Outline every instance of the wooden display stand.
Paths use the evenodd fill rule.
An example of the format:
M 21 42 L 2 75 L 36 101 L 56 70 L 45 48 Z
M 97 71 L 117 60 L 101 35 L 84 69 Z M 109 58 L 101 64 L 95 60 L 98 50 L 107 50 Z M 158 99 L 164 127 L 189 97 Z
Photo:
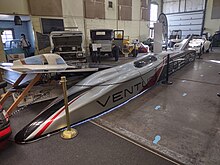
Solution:
M 33 78 L 29 84 L 17 98 L 14 102 L 8 109 L 6 112 L 6 116 L 8 117 L 15 109 L 18 105 L 24 98 L 35 84 L 35 83 L 39 81 L 41 77 L 41 74 L 39 73 L 35 75 L 34 80 Z M 28 74 L 21 74 L 20 76 L 12 86 L 12 89 L 7 91 L 3 97 L 1 98 L 0 103 L 2 105 L 3 105 L 5 101 L 6 101 L 8 97 L 12 95 L 12 91 L 14 87 L 15 89 L 19 84 L 25 77 Z
M 25 57 L 24 53 L 19 53 L 17 54 L 7 54 L 7 60 L 8 62 L 12 62 L 12 61 L 25 58 Z

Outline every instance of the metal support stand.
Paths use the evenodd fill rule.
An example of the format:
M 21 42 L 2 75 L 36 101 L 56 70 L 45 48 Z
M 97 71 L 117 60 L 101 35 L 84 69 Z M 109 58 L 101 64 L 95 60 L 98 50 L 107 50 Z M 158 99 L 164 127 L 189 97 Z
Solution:
M 203 54 L 199 53 L 198 56 L 200 56 L 196 59 L 204 59 L 200 57 L 202 56 L 201 55 Z
M 166 80 L 161 83 L 168 85 L 174 84 L 173 83 L 169 81 L 169 68 L 170 58 L 170 54 L 168 54 L 167 57 L 167 61 L 166 74 Z
M 136 43 L 134 45 L 134 57 L 138 56 L 137 55 L 136 44 Z
M 65 76 L 62 76 L 61 79 L 60 83 L 62 84 L 64 97 L 65 110 L 66 114 L 67 129 L 62 132 L 61 137 L 64 139 L 71 139 L 77 136 L 78 133 L 77 130 L 70 127 L 70 118 L 68 106 L 67 90 L 66 83 L 67 81 Z

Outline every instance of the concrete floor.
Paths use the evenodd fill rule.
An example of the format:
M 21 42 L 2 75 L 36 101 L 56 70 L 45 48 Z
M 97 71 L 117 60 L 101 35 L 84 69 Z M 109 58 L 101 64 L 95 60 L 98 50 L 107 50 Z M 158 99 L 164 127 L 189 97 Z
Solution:
M 220 98 L 216 95 L 220 90 L 220 63 L 211 62 L 210 60 L 216 60 L 220 62 L 220 50 L 215 48 L 214 52 L 202 55 L 203 59 L 197 59 L 194 63 L 187 66 L 181 70 L 173 74 L 170 78 L 174 85 L 159 85 L 117 110 L 95 120 L 96 123 L 116 132 L 133 140 L 140 144 L 156 151 L 181 162 L 187 164 L 215 165 L 220 164 Z
M 175 165 L 175 164 L 150 152 L 123 139 L 88 122 L 84 124 L 77 127 L 79 134 L 77 137 L 71 140 L 64 140 L 60 138 L 60 134 L 57 134 L 48 138 L 29 144 L 24 145 L 20 145 L 10 142 L 3 150 L 0 146 L 0 165 L 10 165 L 14 164 L 19 165 L 125 165 L 136 165 L 134 164 L 143 165 L 154 165 L 158 164 L 165 165 Z M 29 114 L 25 113 L 23 117 L 25 117 Z
M 68 159 L 67 164 L 75 161 L 76 164 L 148 164 L 156 165 L 161 164 L 175 164 L 146 150 L 151 150 L 165 157 L 180 163 L 190 165 L 215 165 L 220 164 L 220 159 L 219 155 L 220 151 L 220 98 L 216 95 L 220 90 L 220 64 L 209 60 L 216 60 L 220 63 L 220 49 L 214 49 L 214 52 L 202 55 L 203 59 L 198 59 L 192 64 L 188 65 L 172 75 L 169 79 L 174 83 L 171 85 L 159 85 L 123 106 L 116 110 L 77 128 L 80 132 L 76 140 L 73 139 L 71 143 L 59 140 L 59 134 L 38 142 L 22 146 L 13 144 L 4 152 L 0 153 L 1 164 L 10 164 L 18 159 L 21 165 L 26 163 L 19 158 L 20 152 L 28 157 L 29 164 L 33 158 L 39 151 L 44 160 L 40 160 L 34 164 L 47 164 L 50 160 L 55 164 L 60 164 L 64 161 L 57 160 L 66 156 Z M 31 117 L 37 114 L 42 104 L 37 104 L 28 108 L 28 110 L 14 116 L 11 120 L 12 125 L 15 134 L 25 124 L 29 122 L 25 119 L 31 120 Z M 111 59 L 103 59 L 102 64 L 112 64 L 117 65 L 133 59 L 130 57 L 127 58 L 122 58 L 116 63 Z M 59 152 L 59 147 L 66 147 L 75 144 L 67 150 L 67 154 Z M 14 153 L 11 161 L 5 158 L 11 153 Z M 58 148 L 49 148 L 55 144 Z M 76 152 L 76 156 L 70 157 Z M 84 155 L 88 158 L 84 161 Z M 112 133 L 118 135 L 113 137 Z M 110 155 L 110 159 L 105 155 Z M 109 142 L 104 143 L 105 139 Z M 52 161 L 53 159 L 52 155 L 56 161 Z M 104 158 L 99 160 L 100 157 Z M 37 147 L 38 151 L 35 151 Z

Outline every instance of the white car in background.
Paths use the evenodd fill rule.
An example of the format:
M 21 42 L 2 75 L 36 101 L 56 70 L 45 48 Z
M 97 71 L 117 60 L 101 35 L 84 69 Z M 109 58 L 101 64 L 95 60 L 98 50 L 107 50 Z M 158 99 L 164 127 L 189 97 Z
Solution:
M 197 54 L 202 54 L 206 52 L 210 52 L 209 51 L 211 44 L 211 42 L 209 41 L 204 37 L 197 35 L 192 35 L 191 38 L 190 42 L 189 40 L 188 49 L 191 50 L 195 50 Z

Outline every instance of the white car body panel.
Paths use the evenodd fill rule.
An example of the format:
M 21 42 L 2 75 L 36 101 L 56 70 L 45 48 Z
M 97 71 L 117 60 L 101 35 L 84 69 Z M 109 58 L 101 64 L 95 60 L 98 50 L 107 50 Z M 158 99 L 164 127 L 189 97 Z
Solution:
M 189 43 L 188 49 L 191 50 L 195 50 L 197 54 L 198 53 L 203 53 L 209 51 L 209 49 L 211 44 L 212 43 L 204 38 L 200 38 L 202 39 L 192 39 Z

